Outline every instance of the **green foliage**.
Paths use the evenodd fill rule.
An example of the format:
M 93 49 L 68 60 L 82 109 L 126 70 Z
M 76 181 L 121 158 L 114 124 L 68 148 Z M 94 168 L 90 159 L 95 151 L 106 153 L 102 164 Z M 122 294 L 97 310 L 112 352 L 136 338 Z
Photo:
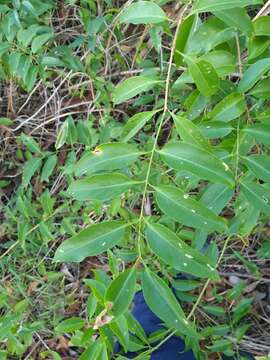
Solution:
M 263 240 L 255 250 L 259 259 L 268 259 L 269 240 L 265 238 L 264 228 L 270 214 L 270 132 L 268 104 L 270 95 L 270 80 L 269 25 L 269 15 L 253 19 L 260 9 L 261 0 L 201 0 L 185 3 L 177 20 L 170 18 L 169 1 L 127 1 L 120 10 L 110 1 L 66 1 L 62 8 L 76 13 L 70 24 L 71 30 L 79 28 L 81 33 L 64 42 L 61 26 L 53 24 L 58 2 L 33 0 L 28 1 L 2 1 L 0 5 L 1 42 L 0 47 L 0 75 L 3 82 L 16 83 L 23 92 L 30 92 L 41 85 L 53 91 L 44 107 L 57 95 L 61 97 L 61 86 L 67 81 L 65 90 L 75 103 L 67 102 L 67 109 L 46 120 L 40 114 L 43 108 L 25 118 L 1 114 L 0 125 L 16 138 L 17 153 L 6 168 L 19 168 L 16 189 L 9 194 L 10 176 L 0 182 L 0 190 L 3 195 L 5 223 L 3 227 L 4 240 L 1 251 L 0 318 L 0 357 L 23 359 L 37 334 L 67 341 L 78 359 L 113 359 L 116 340 L 123 346 L 118 359 L 124 358 L 127 351 L 140 352 L 139 358 L 144 359 L 169 335 L 181 336 L 199 359 L 207 359 L 214 353 L 238 356 L 239 345 L 250 327 L 249 318 L 255 305 L 247 283 L 238 278 L 235 284 L 224 280 L 225 269 L 235 262 L 259 283 L 261 278 L 260 266 L 245 257 L 245 247 L 251 239 Z M 142 289 L 147 304 L 164 325 L 164 330 L 147 336 L 131 312 L 134 293 Z M 41 358 L 61 359 L 56 346 L 50 350 L 42 348 Z M 125 42 L 127 37 L 136 38 L 137 31 L 144 31 L 133 52 Z M 81 113 L 81 106 L 87 104 L 87 117 Z M 35 291 L 39 291 L 40 302 L 33 300 Z M 40 115 L 42 124 L 32 125 Z M 52 139 L 48 138 L 53 124 Z M 9 277 L 16 282 L 11 287 Z

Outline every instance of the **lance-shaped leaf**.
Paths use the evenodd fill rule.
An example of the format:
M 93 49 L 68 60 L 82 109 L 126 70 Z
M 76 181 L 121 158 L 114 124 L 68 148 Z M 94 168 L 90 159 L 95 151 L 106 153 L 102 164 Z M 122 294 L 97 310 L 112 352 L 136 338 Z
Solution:
M 191 227 L 203 229 L 211 231 L 225 231 L 227 228 L 226 220 L 220 217 L 215 214 L 204 205 L 202 203 L 191 198 L 181 190 L 175 187 L 169 186 L 161 186 L 154 188 L 156 192 L 156 200 L 159 207 L 166 215 L 175 220 L 183 224 Z
M 250 5 L 254 5 L 263 4 L 262 0 L 221 0 L 223 1 L 217 0 L 198 0 L 194 9 L 195 12 L 209 12 L 214 11 L 212 12 L 223 10 L 231 9 L 239 7 L 241 8 Z
M 262 124 L 258 123 L 253 125 L 245 127 L 242 131 L 245 133 L 249 134 L 251 136 L 257 141 L 262 143 L 266 145 L 270 145 L 270 125 L 268 124 Z
M 83 201 L 92 199 L 101 201 L 108 200 L 114 198 L 123 193 L 129 189 L 133 186 L 141 182 L 132 180 L 127 176 L 123 174 L 117 173 L 109 173 L 107 174 L 99 174 L 88 177 L 81 180 L 74 181 L 69 187 L 68 192 L 71 196 L 78 200 Z
M 153 24 L 162 22 L 167 19 L 166 15 L 162 9 L 154 2 L 150 1 L 139 1 L 132 4 L 127 7 L 123 12 L 119 18 L 119 22 L 122 23 L 143 24 Z
M 151 89 L 156 85 L 161 83 L 163 82 L 154 78 L 140 76 L 136 76 L 127 79 L 122 82 L 118 84 L 117 84 L 113 92 L 113 101 L 115 104 L 119 104 L 124 102 L 128 100 L 145 91 L 147 91 Z
M 85 258 L 89 256 L 95 256 L 111 248 L 122 241 L 125 231 L 129 224 L 122 221 L 104 221 L 104 222 L 96 224 L 91 225 L 62 243 L 56 251 L 54 258 L 55 261 L 63 261 L 80 262 Z
M 195 145 L 204 149 L 210 152 L 212 152 L 211 146 L 207 140 L 202 134 L 198 127 L 191 121 L 182 116 L 172 114 L 172 115 L 176 129 L 182 140 L 187 143 Z
M 236 8 L 217 11 L 213 11 L 215 16 L 216 16 L 223 21 L 229 26 L 235 27 L 239 29 L 241 31 L 248 36 L 251 36 L 253 31 L 253 26 L 249 16 L 248 17 L 247 11 L 243 8 L 239 8 L 234 7 Z
M 236 59 L 234 55 L 227 51 L 221 50 L 214 50 L 202 56 L 201 58 L 212 64 L 212 65 L 215 69 L 219 77 L 223 77 L 230 74 L 234 72 L 236 67 Z
M 211 139 L 220 138 L 224 137 L 231 133 L 234 129 L 230 124 L 222 122 L 216 121 L 207 121 L 203 122 L 199 125 L 199 128 L 201 132 L 207 139 Z
M 247 166 L 254 174 L 257 178 L 261 179 L 266 182 L 270 182 L 270 156 L 268 155 L 250 155 L 252 156 L 243 157 L 244 162 Z
M 270 190 L 256 183 L 249 181 L 245 179 L 241 181 L 241 190 L 248 201 L 252 206 L 267 215 L 270 216 Z
M 135 292 L 136 280 L 136 268 L 132 268 L 124 271 L 117 277 L 113 280 L 107 289 L 105 296 L 105 301 L 112 303 L 112 308 L 111 310 L 114 316 L 116 317 L 124 313 L 128 308 L 133 298 Z
M 119 169 L 126 167 L 135 162 L 142 153 L 133 145 L 122 143 L 109 143 L 98 146 L 95 150 L 84 155 L 78 162 L 74 167 L 75 175 L 79 176 L 83 175 L 87 173 L 89 174 L 98 172 L 103 171 L 109 171 Z
M 155 110 L 157 111 L 149 111 L 136 114 L 130 118 L 123 128 L 121 136 L 122 141 L 125 142 L 129 141 L 132 137 L 136 135 L 145 125 L 159 110 Z
M 218 280 L 219 278 L 217 273 L 213 267 L 209 263 L 208 259 L 200 254 L 200 253 L 188 245 L 183 241 L 173 232 L 164 226 L 160 224 L 147 222 L 146 234 L 147 240 L 152 251 L 162 259 L 166 263 L 175 269 L 181 271 L 203 278 L 209 278 L 213 280 Z
M 195 146 L 181 142 L 167 144 L 162 150 L 158 151 L 161 155 L 162 159 L 171 167 L 177 170 L 185 170 L 190 172 L 195 175 L 199 176 L 200 178 L 208 180 L 214 183 L 220 183 L 232 187 L 234 186 L 234 178 L 233 174 L 226 163 L 222 161 L 214 155 L 196 146 Z
M 185 56 L 190 74 L 198 89 L 206 97 L 214 95 L 218 91 L 219 87 L 219 79 L 216 71 L 212 65 L 208 62 L 204 60 L 193 60 L 192 58 Z
M 245 72 L 242 79 L 241 80 L 238 85 L 238 92 L 242 93 L 246 92 L 250 89 L 261 79 L 262 75 L 268 71 L 270 70 L 270 58 L 265 58 L 259 60 L 255 63 L 250 66 Z
M 189 336 L 193 338 L 199 338 L 196 332 L 191 325 L 187 320 L 183 311 L 180 305 L 170 289 L 163 279 L 160 278 L 155 274 L 146 269 L 142 275 L 142 285 L 144 297 L 147 304 L 152 311 L 170 328 L 175 329 L 181 333 Z
M 183 22 L 179 28 L 177 35 L 176 44 L 174 55 L 174 60 L 177 67 L 179 67 L 183 62 L 183 57 L 180 53 L 185 53 L 187 43 L 195 27 L 198 20 L 197 15 L 194 14 L 187 17 Z
M 231 93 L 218 103 L 214 108 L 207 116 L 212 119 L 216 121 L 220 121 L 227 122 L 239 117 L 240 116 L 245 112 L 246 108 L 246 104 L 244 98 L 245 97 L 241 94 L 235 93 Z
M 267 77 L 267 78 L 260 81 L 256 84 L 256 85 L 249 93 L 257 98 L 264 99 L 269 99 L 270 97 L 270 77 Z
M 269 32 L 270 26 L 270 20 L 269 16 L 260 16 L 253 22 L 255 35 L 258 36 L 270 36 Z

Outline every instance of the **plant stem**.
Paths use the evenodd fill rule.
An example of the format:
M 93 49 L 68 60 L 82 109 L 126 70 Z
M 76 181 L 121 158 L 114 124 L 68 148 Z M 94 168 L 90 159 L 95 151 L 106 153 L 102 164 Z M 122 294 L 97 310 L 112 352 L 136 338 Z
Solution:
M 166 114 L 168 110 L 169 89 L 170 83 L 171 72 L 173 61 L 173 57 L 176 45 L 177 36 L 185 13 L 187 9 L 189 4 L 188 4 L 183 7 L 178 20 L 176 29 L 172 44 L 169 61 L 168 65 L 168 69 L 166 78 L 165 89 L 164 103 L 163 110 L 158 128 L 156 134 L 151 152 L 147 171 L 145 180 L 145 184 L 142 196 L 142 200 L 139 218 L 138 231 L 138 251 L 140 260 L 143 262 L 141 249 L 142 235 L 142 229 L 144 214 L 144 207 L 146 198 L 147 190 L 149 183 L 149 179 L 151 171 L 154 156 L 157 146 L 158 139 L 163 125 Z

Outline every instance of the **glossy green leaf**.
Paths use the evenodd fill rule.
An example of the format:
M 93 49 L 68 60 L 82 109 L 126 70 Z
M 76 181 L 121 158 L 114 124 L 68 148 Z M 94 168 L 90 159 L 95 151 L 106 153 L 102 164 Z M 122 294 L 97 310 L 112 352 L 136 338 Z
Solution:
M 260 142 L 266 145 L 270 145 L 270 125 L 268 124 L 261 123 L 256 123 L 256 124 L 245 127 L 242 131 L 245 133 L 249 134 L 251 136 L 258 142 Z
M 127 320 L 125 319 L 124 315 L 121 315 L 115 320 L 109 324 L 109 326 L 112 331 L 117 337 L 119 341 L 123 347 L 125 351 L 126 352 L 127 352 L 129 344 L 129 332 Z
M 121 23 L 144 24 L 153 24 L 162 22 L 167 19 L 166 15 L 162 9 L 158 5 L 151 1 L 141 1 L 141 0 L 128 6 L 121 15 L 119 19 L 120 24 Z
M 98 146 L 94 151 L 85 154 L 78 162 L 74 167 L 75 175 L 80 176 L 87 173 L 88 174 L 99 172 L 104 170 L 109 171 L 119 169 L 126 167 L 135 162 L 142 153 L 133 145 L 122 143 L 109 143 Z
M 240 116 L 244 113 L 246 109 L 246 105 L 244 97 L 242 94 L 235 93 L 231 93 L 218 103 L 210 113 L 208 113 L 208 117 L 215 121 L 222 121 L 227 122 L 239 117 Z
M 6 117 L 0 117 L 0 125 L 2 125 L 7 126 L 7 127 L 12 125 L 13 123 L 14 122 L 10 119 Z
M 80 354 L 79 360 L 103 360 L 107 359 L 102 358 L 102 354 L 105 348 L 105 352 L 106 350 L 106 345 L 99 339 L 91 343 L 91 345 L 86 348 L 81 355 Z
M 104 221 L 104 222 L 91 225 L 84 229 L 80 232 L 62 243 L 56 251 L 54 258 L 55 261 L 67 261 L 80 262 L 85 258 L 89 256 L 95 256 L 106 251 L 122 241 L 125 231 L 129 224 L 121 221 Z
M 229 26 L 234 27 L 238 29 L 248 36 L 251 36 L 253 31 L 253 26 L 249 16 L 247 12 L 244 8 L 239 8 L 235 7 L 231 9 L 222 10 L 218 11 L 213 10 L 214 15 L 218 17 L 219 19 L 223 21 Z
M 63 321 L 56 326 L 55 330 L 60 333 L 68 333 L 73 332 L 80 329 L 84 326 L 84 320 L 78 317 L 73 317 Z
M 189 246 L 174 233 L 163 225 L 154 223 L 147 222 L 146 235 L 147 240 L 152 251 L 166 263 L 179 271 L 191 274 L 203 278 L 209 278 L 213 280 L 218 280 L 219 278 L 217 273 L 209 263 L 206 257 L 204 257 L 198 252 L 196 250 Z
M 51 33 L 46 33 L 39 35 L 34 38 L 31 45 L 31 49 L 33 53 L 35 53 L 39 51 L 45 43 L 53 37 L 53 34 Z
M 188 66 L 189 71 L 199 91 L 206 97 L 214 95 L 218 91 L 219 87 L 219 79 L 217 74 L 215 70 L 212 65 L 208 62 L 204 60 L 192 61 L 192 58 L 186 59 Z
M 112 308 L 111 310 L 114 316 L 117 317 L 124 313 L 128 310 L 129 305 L 130 305 L 135 293 L 136 279 L 136 268 L 134 267 L 124 271 L 117 277 L 113 280 L 107 289 L 105 297 L 105 301 L 112 303 Z
M 257 184 L 257 183 L 246 180 L 242 180 L 241 183 L 241 190 L 248 201 L 252 206 L 267 215 L 270 216 L 270 191 L 266 188 L 261 185 Z
M 186 118 L 190 120 L 192 120 L 197 119 L 206 108 L 207 106 L 210 102 L 210 98 L 203 96 L 197 89 L 192 92 L 184 102 L 184 107 L 188 110 L 185 114 Z
M 40 180 L 41 182 L 48 181 L 49 179 L 49 178 L 53 172 L 55 167 L 57 163 L 57 155 L 53 154 L 54 155 L 50 155 L 46 161 L 42 169 Z
M 255 96 L 256 98 L 263 99 L 270 99 L 270 77 L 267 78 L 262 80 L 258 82 L 255 86 L 249 93 L 251 95 Z
M 211 50 L 222 44 L 227 42 L 234 38 L 237 30 L 233 27 L 228 28 L 224 22 L 220 20 L 216 17 L 209 17 L 200 25 L 191 37 L 187 45 L 187 54 L 193 54 L 197 55 L 202 54 L 207 54 Z
M 252 60 L 261 56 L 264 52 L 269 47 L 270 43 L 270 38 L 265 36 L 261 36 L 259 37 L 254 37 L 250 38 L 249 44 L 248 47 L 248 60 Z
M 250 66 L 244 73 L 243 77 L 239 83 L 238 86 L 238 91 L 242 93 L 246 92 L 254 86 L 261 78 L 266 72 L 270 70 L 270 58 L 266 58 L 259 60 Z
M 217 0 L 197 0 L 194 11 L 199 12 L 212 12 L 224 10 L 231 9 L 238 7 L 245 7 L 251 5 L 255 5 L 262 4 L 262 0 L 221 0 L 223 1 Z
M 270 156 L 268 155 L 250 155 L 252 156 L 243 157 L 244 162 L 247 166 L 254 174 L 257 178 L 270 183 Z
M 236 68 L 236 59 L 234 55 L 227 51 L 221 50 L 214 50 L 202 56 L 201 58 L 211 64 L 215 69 L 219 77 L 223 77 L 230 74 L 234 72 Z
M 108 200 L 114 198 L 128 190 L 133 186 L 141 182 L 131 180 L 128 176 L 118 173 L 112 173 L 108 174 L 99 174 L 88 177 L 83 179 L 72 182 L 68 189 L 68 193 L 74 198 L 80 201 L 91 200 L 98 200 L 103 201 Z
M 142 287 L 145 300 L 150 309 L 170 328 L 175 329 L 181 333 L 189 336 L 193 338 L 197 338 L 198 336 L 196 332 L 191 325 L 187 320 L 183 311 L 175 297 L 170 289 L 163 279 L 160 278 L 155 274 L 146 269 L 142 275 Z
M 270 36 L 270 17 L 268 16 L 260 16 L 253 22 L 255 35 L 258 36 Z
M 174 60 L 177 67 L 181 66 L 183 63 L 183 58 L 181 54 L 186 52 L 186 46 L 191 34 L 195 27 L 198 20 L 196 15 L 190 15 L 184 20 L 179 28 L 176 40 L 176 43 L 174 55 Z
M 219 217 L 210 210 L 203 204 L 193 199 L 186 194 L 178 188 L 170 186 L 161 186 L 155 187 L 156 193 L 156 200 L 159 207 L 166 215 L 178 222 L 191 227 L 203 229 L 211 231 L 211 230 L 218 231 L 225 231 L 227 227 L 226 221 L 223 218 Z
M 150 90 L 156 85 L 161 83 L 163 82 L 154 78 L 140 76 L 136 76 L 127 79 L 120 83 L 116 85 L 114 89 L 112 97 L 113 97 L 113 101 L 115 104 L 119 104 L 124 102 L 128 100 L 145 91 L 149 91 Z
M 24 167 L 22 175 L 22 186 L 25 187 L 28 185 L 29 185 L 31 179 L 34 175 L 39 169 L 40 168 L 42 163 L 42 159 L 37 157 L 32 157 L 32 158 L 28 160 Z
M 25 146 L 32 152 L 35 153 L 41 153 L 41 150 L 38 143 L 35 140 L 35 139 L 30 136 L 28 136 L 23 133 L 20 136 L 20 138 Z
M 180 115 L 176 115 L 172 114 L 173 120 L 177 131 L 183 141 L 192 145 L 195 145 L 204 149 L 210 152 L 212 151 L 211 147 L 208 142 L 204 137 L 197 126 L 191 121 Z
M 68 125 L 69 127 L 68 121 L 65 121 L 61 126 L 60 130 L 59 130 L 55 144 L 55 146 L 56 150 L 60 149 L 65 143 L 68 135 Z
M 220 138 L 224 137 L 231 133 L 234 129 L 232 126 L 227 123 L 216 121 L 206 121 L 208 122 L 204 122 L 199 125 L 199 128 L 204 137 L 208 138 L 206 139 L 211 139 Z
M 131 117 L 128 121 L 123 128 L 121 136 L 121 139 L 123 142 L 127 142 L 139 132 L 145 125 L 157 112 L 158 111 L 148 111 L 146 112 L 138 113 Z
M 159 151 L 163 160 L 171 167 L 177 170 L 186 170 L 199 177 L 216 183 L 220 183 L 232 187 L 234 186 L 234 177 L 229 167 L 226 163 L 222 161 L 214 155 L 194 145 L 188 144 L 181 142 L 176 143 L 171 143 L 167 144 L 164 148 Z

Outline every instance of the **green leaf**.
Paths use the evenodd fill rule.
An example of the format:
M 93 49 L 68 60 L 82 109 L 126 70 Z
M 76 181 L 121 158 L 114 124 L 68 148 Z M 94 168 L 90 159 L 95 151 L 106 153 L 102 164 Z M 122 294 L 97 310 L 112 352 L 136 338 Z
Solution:
M 121 136 L 121 140 L 124 142 L 127 142 L 139 132 L 145 125 L 159 110 L 155 110 L 157 111 L 149 111 L 135 114 L 135 115 L 130 118 L 123 128 Z
M 128 100 L 145 91 L 151 90 L 155 85 L 162 83 L 163 82 L 154 78 L 140 76 L 136 76 L 127 79 L 116 85 L 113 92 L 112 97 L 113 97 L 113 101 L 115 104 L 119 104 L 124 102 Z
M 217 273 L 213 267 L 209 263 L 206 257 L 204 257 L 197 251 L 189 246 L 183 241 L 173 232 L 161 224 L 147 222 L 146 235 L 147 240 L 152 251 L 162 259 L 166 263 L 179 271 L 191 274 L 203 278 L 209 278 L 213 280 L 218 280 L 219 278 Z
M 166 15 L 162 9 L 158 5 L 151 1 L 139 1 L 132 4 L 127 7 L 123 12 L 119 18 L 119 23 L 145 24 L 153 24 L 162 22 L 167 19 Z
M 22 177 L 22 186 L 25 187 L 29 184 L 31 179 L 36 172 L 41 166 L 42 162 L 42 160 L 41 158 L 33 157 L 29 160 L 28 160 L 24 167 Z
M 266 72 L 270 70 L 270 58 L 266 58 L 259 60 L 250 66 L 247 71 L 245 71 L 242 79 L 241 80 L 238 85 L 238 92 L 242 93 L 246 92 L 256 84 L 261 78 L 264 74 Z
M 105 296 L 105 301 L 112 303 L 112 307 L 111 311 L 114 316 L 117 317 L 121 315 L 128 310 L 128 308 L 133 298 L 135 293 L 136 279 L 136 268 L 134 267 L 124 271 L 117 277 L 113 280 L 107 289 Z
M 221 50 L 214 50 L 202 56 L 201 59 L 202 59 L 210 63 L 215 69 L 219 77 L 223 77 L 230 74 L 234 72 L 236 67 L 236 60 L 235 56 L 227 51 Z
M 270 17 L 268 16 L 260 16 L 253 22 L 255 35 L 258 36 L 270 36 Z
M 65 121 L 61 126 L 60 130 L 59 130 L 55 144 L 55 146 L 56 150 L 60 149 L 65 143 L 67 139 L 68 133 L 68 129 L 69 125 L 68 121 Z
M 87 173 L 88 174 L 94 173 L 102 171 L 109 171 L 124 168 L 135 162 L 139 156 L 144 154 L 140 151 L 133 145 L 122 143 L 109 143 L 98 146 L 94 151 L 85 154 L 78 162 L 74 167 L 75 175 L 80 176 Z
M 200 25 L 195 32 L 191 37 L 187 45 L 187 53 L 189 54 L 198 55 L 202 53 L 208 53 L 212 49 L 216 48 L 217 46 L 229 41 L 234 38 L 237 30 L 233 27 L 228 28 L 223 21 L 220 20 L 216 17 L 210 17 Z
M 91 343 L 91 345 L 80 355 L 79 360 L 105 360 L 103 356 L 102 358 L 102 355 L 105 349 L 105 353 L 106 351 L 106 345 L 99 339 Z
M 33 137 L 25 135 L 23 132 L 20 136 L 21 140 L 23 143 L 31 152 L 36 153 L 41 153 L 41 151 L 39 145 L 35 140 Z
M 224 10 L 231 9 L 239 7 L 241 8 L 244 7 L 251 5 L 255 5 L 262 4 L 262 0 L 221 0 L 223 1 L 217 0 L 198 0 L 194 9 L 195 12 L 214 12 Z
M 196 331 L 192 327 L 187 320 L 183 311 L 175 297 L 170 289 L 163 279 L 160 278 L 155 274 L 146 269 L 142 275 L 142 287 L 145 300 L 150 309 L 170 328 L 175 329 L 181 333 L 189 336 L 193 338 L 198 338 Z
M 261 179 L 266 182 L 270 182 L 270 159 L 269 155 L 252 155 L 247 157 L 243 157 L 244 162 L 247 166 L 254 174 L 258 179 Z
M 13 121 L 11 119 L 4 117 L 0 117 L 0 125 L 9 126 L 13 124 Z
M 117 244 L 122 241 L 125 231 L 129 224 L 121 221 L 104 221 L 104 222 L 91 225 L 84 229 L 80 232 L 62 243 L 56 251 L 54 258 L 55 261 L 67 261 L 80 262 L 85 258 L 89 256 L 95 256 L 113 247 Z
M 128 324 L 126 319 L 123 314 L 115 320 L 109 324 L 109 326 L 112 331 L 117 337 L 119 340 L 125 351 L 126 352 L 128 351 L 129 341 L 129 333 Z
M 243 128 L 243 132 L 248 134 L 253 137 L 256 141 L 260 142 L 266 145 L 270 145 L 270 125 L 268 124 L 264 124 L 256 123 L 256 124 Z
M 270 192 L 264 187 L 263 186 L 247 180 L 243 180 L 240 182 L 241 186 L 241 190 L 245 197 L 252 206 L 267 215 L 270 216 L 270 204 L 269 206 L 270 198 Z
M 42 47 L 45 43 L 53 37 L 53 34 L 51 33 L 44 33 L 46 34 L 42 34 L 37 36 L 33 39 L 31 46 L 31 49 L 33 53 L 37 53 Z
M 258 82 L 255 86 L 249 93 L 251 95 L 255 96 L 256 98 L 263 99 L 269 99 L 270 97 L 270 77 L 267 78 L 262 80 Z
M 192 145 L 195 145 L 202 148 L 207 151 L 212 152 L 211 146 L 210 146 L 208 142 L 204 137 L 197 126 L 191 121 L 182 116 L 172 114 L 173 120 L 177 131 L 183 141 Z
M 234 27 L 238 29 L 248 36 L 251 36 L 253 31 L 253 25 L 248 15 L 246 10 L 243 8 L 239 8 L 233 7 L 235 8 L 218 11 L 213 10 L 214 15 L 218 17 L 219 19 L 223 21 L 229 26 Z
M 250 38 L 249 44 L 248 47 L 248 59 L 249 61 L 254 59 L 262 55 L 267 48 L 269 47 L 270 43 L 270 38 L 265 36 L 264 37 L 260 36 L 262 37 L 254 37 Z
M 80 329 L 84 326 L 84 320 L 78 317 L 73 317 L 68 319 L 67 319 L 58 324 L 55 329 L 58 333 L 68 333 L 73 332 Z
M 46 183 L 49 179 L 49 178 L 53 172 L 54 169 L 57 163 L 58 157 L 57 159 L 57 155 L 53 154 L 54 155 L 49 156 L 44 165 L 42 169 L 40 181 L 42 182 L 46 181 Z
M 202 122 L 199 126 L 199 128 L 201 132 L 207 139 L 211 139 L 220 138 L 224 137 L 231 133 L 234 129 L 232 126 L 226 123 L 217 121 L 209 121 L 205 122 Z
M 231 93 L 218 103 L 211 112 L 208 113 L 207 117 L 212 119 L 215 121 L 220 121 L 227 122 L 237 118 L 242 115 L 245 111 L 246 109 L 246 105 L 244 97 L 242 94 L 235 93 Z
M 218 91 L 219 87 L 219 79 L 215 69 L 210 63 L 204 60 L 192 61 L 191 57 L 186 59 L 189 71 L 199 91 L 206 97 L 214 95 Z
M 175 50 L 174 53 L 174 57 L 175 65 L 178 67 L 182 65 L 183 63 L 183 56 L 180 54 L 186 52 L 186 46 L 189 39 L 192 33 L 193 32 L 198 20 L 196 15 L 190 15 L 183 21 L 178 31 L 176 42 Z
M 118 173 L 112 173 L 108 174 L 99 174 L 95 175 L 79 180 L 72 182 L 68 189 L 69 195 L 76 199 L 80 201 L 91 200 L 98 200 L 103 201 L 108 200 L 114 198 L 128 190 L 133 186 L 142 182 L 132 180 L 125 175 Z
M 161 186 L 159 187 L 155 187 L 156 193 L 156 200 L 159 207 L 166 215 L 178 222 L 191 227 L 203 229 L 211 231 L 217 231 L 224 232 L 227 228 L 226 220 L 218 216 L 201 203 L 191 198 L 181 190 L 175 187 L 169 186 Z
M 213 182 L 214 183 L 220 183 L 232 187 L 234 186 L 234 178 L 233 174 L 226 163 L 222 161 L 214 155 L 196 146 L 190 144 L 188 145 L 182 142 L 172 143 L 167 144 L 164 148 L 158 151 L 161 155 L 162 159 L 171 167 L 177 170 L 185 170 L 190 172 L 195 175 L 199 176 L 199 178 L 205 179 Z

